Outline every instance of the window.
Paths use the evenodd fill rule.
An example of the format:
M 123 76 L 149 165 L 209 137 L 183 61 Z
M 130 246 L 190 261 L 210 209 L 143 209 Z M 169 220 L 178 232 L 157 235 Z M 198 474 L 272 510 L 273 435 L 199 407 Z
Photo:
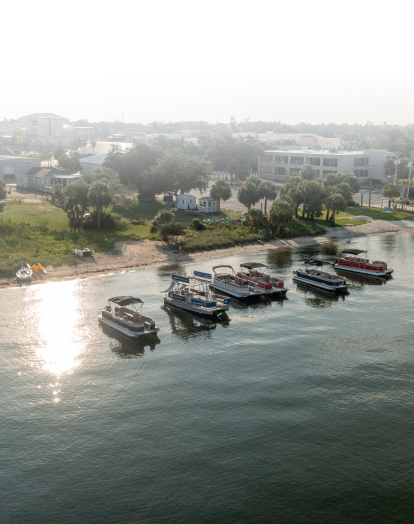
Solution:
M 299 165 L 303 165 L 304 163 L 304 157 L 291 157 L 290 163 L 293 164 Z
M 364 169 L 360 170 L 354 170 L 354 173 L 358 178 L 363 177 L 368 177 L 368 171 L 367 169 Z
M 190 204 L 192 204 L 192 200 L 190 198 Z
M 261 161 L 265 163 L 272 163 L 273 161 L 273 156 L 271 155 L 265 155 L 261 157 Z
M 323 166 L 330 167 L 337 167 L 338 165 L 338 160 L 334 158 L 324 158 L 323 161 Z
M 275 175 L 287 175 L 287 168 L 283 167 L 276 167 L 275 170 Z
M 337 173 L 337 171 L 323 170 L 323 175 L 324 177 L 329 174 L 333 174 Z
M 301 169 L 297 168 L 291 168 L 290 171 L 290 175 L 293 176 L 300 176 L 301 172 Z
M 320 171 L 318 170 L 314 170 L 315 176 L 315 178 L 319 178 L 320 176 Z
M 369 158 L 355 158 L 354 161 L 354 166 L 367 166 L 369 163 Z
M 262 174 L 272 174 L 272 167 L 270 166 L 261 166 L 261 168 L 260 170 Z
M 307 163 L 313 166 L 320 166 L 320 158 L 315 158 L 309 157 L 311 158 L 307 158 Z
M 211 201 L 208 202 L 208 207 L 211 207 Z
M 287 164 L 288 162 L 288 157 L 286 156 L 275 156 L 275 163 L 282 163 Z

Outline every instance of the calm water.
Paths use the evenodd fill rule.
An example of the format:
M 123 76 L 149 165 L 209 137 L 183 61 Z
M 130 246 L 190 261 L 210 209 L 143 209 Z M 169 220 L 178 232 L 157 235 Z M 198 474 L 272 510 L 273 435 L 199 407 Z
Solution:
M 288 300 L 248 307 L 232 304 L 230 325 L 209 329 L 161 309 L 163 295 L 158 291 L 167 288 L 172 268 L 152 269 L 88 279 L 0 291 L 0 523 L 11 523 L 303 523 L 412 522 L 414 509 L 414 405 L 413 398 L 414 376 L 414 315 L 413 234 L 361 238 L 345 246 L 369 248 L 369 258 L 386 259 L 395 270 L 394 278 L 381 286 L 374 281 L 354 282 L 348 297 L 335 299 L 292 284 L 292 270 L 311 254 L 334 257 L 336 246 L 331 246 L 260 253 L 248 258 L 268 263 L 287 279 Z M 97 321 L 98 311 L 111 296 L 133 293 L 145 299 L 144 311 L 162 328 L 157 345 L 140 347 L 103 332 Z M 247 258 L 235 256 L 186 266 L 207 271 L 218 261 L 236 266 Z

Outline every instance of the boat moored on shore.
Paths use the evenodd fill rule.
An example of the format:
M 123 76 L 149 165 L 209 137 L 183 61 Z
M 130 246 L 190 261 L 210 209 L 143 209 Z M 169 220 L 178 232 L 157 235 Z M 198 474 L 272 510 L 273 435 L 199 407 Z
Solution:
M 347 291 L 349 284 L 345 278 L 339 276 L 316 268 L 320 268 L 324 266 L 331 266 L 332 264 L 326 261 L 312 259 L 305 262 L 306 268 L 293 271 L 293 280 L 309 286 L 321 289 L 325 291 L 334 292 L 334 293 Z M 315 266 L 315 269 L 309 269 L 308 266 Z
M 257 283 L 260 290 L 265 291 L 266 295 L 285 295 L 289 289 L 284 286 L 284 281 L 283 279 L 269 274 L 269 267 L 265 264 L 257 262 L 248 262 L 240 264 L 241 270 L 237 273 L 237 277 L 241 278 L 246 281 L 254 283 Z
M 346 249 L 341 252 L 343 256 L 336 261 L 334 268 L 339 270 L 368 275 L 383 277 L 391 275 L 394 270 L 388 267 L 386 262 L 382 261 L 374 261 L 370 262 L 369 259 L 360 257 L 361 253 L 367 255 L 367 251 L 358 249 Z
M 155 322 L 153 318 L 146 316 L 142 314 L 142 306 L 144 303 L 141 299 L 130 296 L 119 296 L 108 299 L 108 305 L 100 312 L 99 321 L 103 324 L 112 328 L 118 332 L 129 337 L 136 338 L 145 335 L 153 335 L 158 333 L 159 329 L 155 326 Z M 140 312 L 135 306 L 140 304 Z
M 219 320 L 228 320 L 226 312 L 229 309 L 230 299 L 224 296 L 211 292 L 209 286 L 212 278 L 211 274 L 194 271 L 191 276 L 171 275 L 172 280 L 170 286 L 164 291 L 166 294 L 164 301 L 165 305 L 176 307 L 195 314 L 211 318 L 215 317 Z

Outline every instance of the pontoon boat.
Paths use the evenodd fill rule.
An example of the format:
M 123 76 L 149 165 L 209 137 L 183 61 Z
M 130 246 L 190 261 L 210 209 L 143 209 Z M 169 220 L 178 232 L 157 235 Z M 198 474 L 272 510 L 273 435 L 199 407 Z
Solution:
M 258 282 L 251 281 L 237 275 L 232 266 L 228 265 L 213 266 L 214 276 L 213 281 L 210 285 L 211 287 L 220 291 L 232 297 L 240 300 L 244 300 L 256 297 L 257 298 L 267 295 L 266 291 L 260 288 Z
M 228 320 L 226 312 L 229 308 L 230 299 L 220 295 L 212 293 L 209 288 L 212 278 L 211 274 L 194 271 L 192 276 L 171 275 L 172 280 L 170 286 L 164 291 L 166 294 L 164 301 L 165 305 L 172 306 L 200 315 L 212 318 L 213 316 L 219 320 Z
M 366 258 L 359 258 L 359 255 L 363 254 L 367 254 L 367 250 L 353 249 L 347 249 L 342 251 L 342 255 L 353 255 L 351 256 L 344 256 L 336 261 L 334 268 L 345 271 L 382 277 L 392 274 L 394 270 L 387 267 L 387 263 L 382 261 L 375 261 L 371 262 Z
M 73 248 L 72 251 L 72 253 L 80 257 L 90 257 L 95 255 L 95 251 L 94 251 L 91 249 L 87 248 L 81 249 Z
M 144 335 L 156 334 L 159 330 L 155 325 L 154 319 L 142 314 L 142 306 L 144 303 L 141 299 L 129 296 L 114 297 L 108 300 L 108 305 L 100 312 L 99 319 L 100 322 L 127 336 L 135 338 Z M 128 307 L 136 304 L 141 304 L 140 311 L 134 307 Z
M 258 283 L 259 289 L 265 291 L 266 295 L 285 295 L 289 288 L 285 288 L 283 279 L 278 277 L 272 276 L 268 273 L 270 267 L 262 263 L 254 262 L 249 262 L 240 264 L 241 270 L 236 275 L 243 280 L 253 283 Z M 243 271 L 244 267 L 247 271 Z
M 301 283 L 327 291 L 334 292 L 345 291 L 349 286 L 345 278 L 338 276 L 338 275 L 323 271 L 317 268 L 333 265 L 329 262 L 320 260 L 305 260 L 306 269 L 299 269 L 293 272 L 293 280 Z M 315 269 L 308 269 L 309 264 L 311 266 L 315 266 Z

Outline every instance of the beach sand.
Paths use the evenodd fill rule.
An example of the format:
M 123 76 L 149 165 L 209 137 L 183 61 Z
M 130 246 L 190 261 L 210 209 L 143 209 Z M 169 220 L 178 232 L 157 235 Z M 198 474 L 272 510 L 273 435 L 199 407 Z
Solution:
M 205 259 L 212 259 L 244 253 L 248 253 L 285 247 L 294 247 L 328 243 L 364 236 L 387 233 L 397 233 L 414 230 L 414 221 L 391 221 L 373 220 L 365 224 L 354 226 L 331 228 L 326 228 L 326 235 L 314 237 L 301 237 L 283 240 L 279 239 L 261 244 L 257 242 L 229 248 L 189 253 L 174 253 L 168 248 L 166 243 L 147 240 L 115 243 L 116 253 L 98 253 L 93 258 L 85 259 L 79 259 L 79 263 L 73 266 L 63 265 L 58 267 L 46 266 L 47 275 L 33 275 L 32 283 L 69 280 L 69 279 L 84 278 L 89 276 L 155 266 L 171 265 Z M 0 287 L 17 286 L 16 278 L 0 278 Z

